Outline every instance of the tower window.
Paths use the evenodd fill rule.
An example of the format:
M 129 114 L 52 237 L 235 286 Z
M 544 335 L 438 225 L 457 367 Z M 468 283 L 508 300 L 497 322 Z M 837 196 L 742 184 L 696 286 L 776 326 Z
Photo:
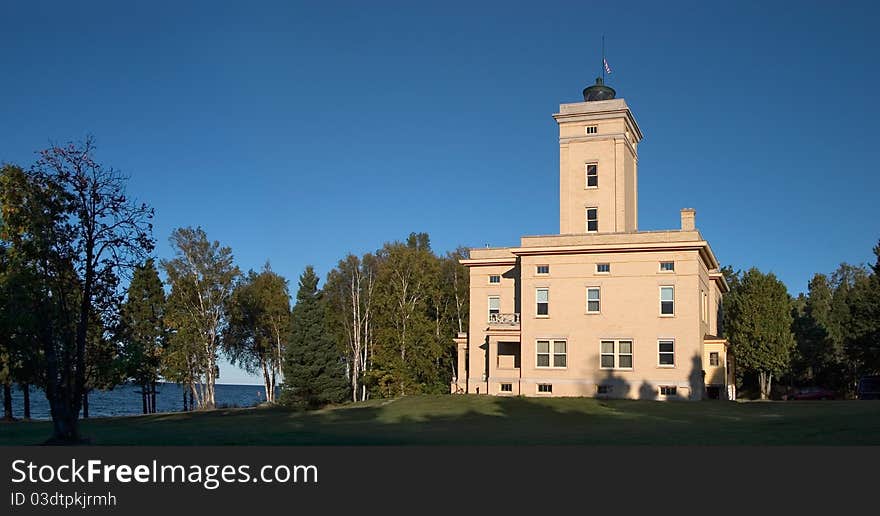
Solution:
M 586 220 L 587 232 L 598 232 L 598 208 L 586 208 Z
M 585 166 L 586 174 L 586 188 L 598 188 L 598 170 L 596 164 L 588 164 Z
M 586 126 L 585 129 L 585 134 L 589 135 L 590 134 L 597 134 L 598 130 L 598 128 L 595 124 L 590 126 Z

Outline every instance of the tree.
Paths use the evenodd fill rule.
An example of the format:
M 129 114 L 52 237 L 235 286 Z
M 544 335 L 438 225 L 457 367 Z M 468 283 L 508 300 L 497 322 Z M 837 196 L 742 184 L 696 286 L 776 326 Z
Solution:
M 286 352 L 284 364 L 284 382 L 282 396 L 286 404 L 311 408 L 343 401 L 349 394 L 349 388 L 340 354 L 328 331 L 326 316 L 326 306 L 317 287 L 319 280 L 312 267 L 308 265 L 300 278 L 296 301 L 291 316 L 291 336 Z
M 880 241 L 873 251 L 875 255 L 875 262 L 871 267 L 869 275 L 861 275 L 856 278 L 847 294 L 847 300 L 850 316 L 850 323 L 844 336 L 844 347 L 852 377 L 853 385 L 861 374 L 880 374 Z
M 95 335 L 98 322 L 109 328 L 119 306 L 116 291 L 119 275 L 152 251 L 151 223 L 152 211 L 147 205 L 132 202 L 125 193 L 126 178 L 113 168 L 105 168 L 94 159 L 95 148 L 93 139 L 88 138 L 82 143 L 57 146 L 41 151 L 40 158 L 28 173 L 17 179 L 19 191 L 5 194 L 9 227 L 20 267 L 32 271 L 41 291 L 34 312 L 42 316 L 38 337 L 46 363 L 45 388 L 53 421 L 53 442 L 73 442 L 79 439 L 77 420 L 88 389 L 88 351 L 90 335 Z
M 378 253 L 380 263 L 378 271 L 376 292 L 377 324 L 376 336 L 378 342 L 374 362 L 373 381 L 385 395 L 446 391 L 450 377 L 440 370 L 442 356 L 452 344 L 451 335 L 444 335 L 444 341 L 448 341 L 448 347 L 438 340 L 437 324 L 442 315 L 437 312 L 444 309 L 439 306 L 433 306 L 436 302 L 435 294 L 439 286 L 439 262 L 431 250 L 428 235 L 423 233 L 411 233 L 406 243 L 396 242 L 386 244 Z
M 740 369 L 757 373 L 761 399 L 767 399 L 771 391 L 773 375 L 778 376 L 788 369 L 791 350 L 794 346 L 794 339 L 791 331 L 792 321 L 790 297 L 784 284 L 771 273 L 765 274 L 753 267 L 736 279 L 735 286 L 725 298 L 725 334 L 731 343 Z
M 214 408 L 216 404 L 215 397 L 215 383 L 219 373 L 217 361 L 221 345 L 221 339 L 227 323 L 227 307 L 236 279 L 240 274 L 238 267 L 234 265 L 232 252 L 229 247 L 221 247 L 218 241 L 210 242 L 202 228 L 186 228 L 175 229 L 169 239 L 175 251 L 175 258 L 161 261 L 171 287 L 167 310 L 167 321 L 174 332 L 171 342 L 176 349 L 171 363 L 186 370 L 177 370 L 178 376 L 187 379 L 194 399 L 200 408 Z
M 831 329 L 831 316 L 832 293 L 827 276 L 820 274 L 815 274 L 809 283 L 807 296 L 802 295 L 794 301 L 792 314 L 793 320 L 792 329 L 798 344 L 793 352 L 793 366 L 800 380 L 828 385 L 837 383 L 834 379 L 839 369 Z
M 164 319 L 165 307 L 165 296 L 163 285 L 153 259 L 149 259 L 136 268 L 128 288 L 126 300 L 121 309 L 121 323 L 119 329 L 119 335 L 122 345 L 125 375 L 141 387 L 143 413 L 156 413 L 156 392 L 160 374 L 166 334 Z
M 329 273 L 327 282 L 323 290 L 328 307 L 327 317 L 340 348 L 346 357 L 347 371 L 353 401 L 368 399 L 369 392 L 362 378 L 370 369 L 373 346 L 373 294 L 376 281 L 377 260 L 375 256 L 368 253 L 361 259 L 351 253 L 338 263 L 336 268 Z
M 267 403 L 275 403 L 276 381 L 281 373 L 282 362 L 290 325 L 290 299 L 287 280 L 275 273 L 267 262 L 260 274 L 252 270 L 247 275 L 235 288 L 230 299 L 228 314 L 229 322 L 224 339 L 226 349 L 233 364 L 237 364 L 250 373 L 260 372 L 263 376 Z

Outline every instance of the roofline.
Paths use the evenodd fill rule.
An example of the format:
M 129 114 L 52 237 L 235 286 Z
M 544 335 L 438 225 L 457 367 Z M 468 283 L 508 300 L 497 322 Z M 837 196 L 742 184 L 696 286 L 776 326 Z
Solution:
M 722 293 L 729 293 L 730 289 L 729 285 L 723 273 L 719 271 L 715 272 L 710 272 L 709 274 L 710 278 L 720 285 Z
M 633 128 L 637 136 L 637 143 L 644 139 L 644 136 L 628 105 L 623 97 L 609 100 L 621 100 L 624 104 L 625 108 L 617 108 L 605 109 L 587 112 L 563 113 L 560 105 L 560 112 L 553 114 L 553 118 L 559 123 L 563 121 L 572 121 L 576 122 L 578 118 L 584 118 L 597 115 L 614 114 L 624 114 L 627 120 Z M 586 102 L 574 102 L 562 104 L 580 104 Z M 590 101 L 591 104 L 605 101 Z
M 551 254 L 579 254 L 613 252 L 629 252 L 671 250 L 698 250 L 711 269 L 718 269 L 719 265 L 708 243 L 704 240 L 698 241 L 666 242 L 603 244 L 564 246 L 525 247 L 511 248 L 510 252 L 515 255 L 520 256 Z
M 504 258 L 496 257 L 498 258 L 467 259 L 460 259 L 459 263 L 467 267 L 478 266 L 505 265 L 516 265 L 516 257 Z

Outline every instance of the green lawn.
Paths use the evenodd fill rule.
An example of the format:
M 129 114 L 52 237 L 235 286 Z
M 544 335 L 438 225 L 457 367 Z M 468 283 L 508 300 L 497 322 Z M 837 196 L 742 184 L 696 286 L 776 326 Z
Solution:
M 234 409 L 191 413 L 167 413 L 158 415 L 92 419 L 82 423 L 81 433 L 96 445 L 332 445 L 465 444 L 469 445 L 528 444 L 558 444 L 759 445 L 880 445 L 880 402 L 862 401 L 770 402 L 733 403 L 727 402 L 662 402 L 573 398 L 540 399 L 445 395 L 408 397 L 392 400 L 379 400 L 304 413 L 277 408 Z M 0 422 L 0 445 L 39 444 L 50 435 L 49 422 Z

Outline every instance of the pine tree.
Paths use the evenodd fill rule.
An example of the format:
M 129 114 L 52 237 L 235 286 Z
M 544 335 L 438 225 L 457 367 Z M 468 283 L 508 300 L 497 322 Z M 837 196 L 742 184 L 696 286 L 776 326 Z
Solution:
M 308 265 L 300 278 L 296 304 L 291 313 L 291 335 L 285 354 L 283 366 L 284 381 L 281 401 L 288 405 L 309 408 L 314 408 L 331 403 L 341 402 L 349 396 L 349 387 L 342 360 L 336 344 L 328 331 L 326 320 L 326 308 L 320 292 L 317 287 L 319 280 L 312 267 Z
M 136 268 L 127 293 L 127 299 L 121 309 L 122 321 L 120 334 L 123 345 L 123 354 L 125 363 L 126 375 L 141 386 L 143 413 L 156 413 L 156 387 L 160 374 L 161 363 L 165 340 L 164 314 L 165 310 L 165 296 L 161 280 L 153 260 L 149 258 L 144 264 Z

